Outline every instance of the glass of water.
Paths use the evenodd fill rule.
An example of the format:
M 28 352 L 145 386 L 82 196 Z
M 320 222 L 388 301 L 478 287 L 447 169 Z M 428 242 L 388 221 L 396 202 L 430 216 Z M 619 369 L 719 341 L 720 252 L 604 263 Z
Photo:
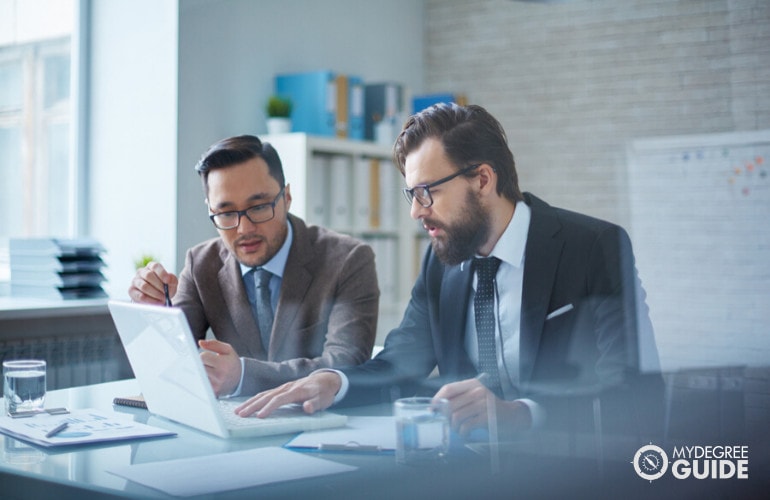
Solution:
M 394 404 L 394 413 L 397 434 L 396 459 L 398 463 L 411 465 L 437 463 L 445 461 L 449 450 L 449 402 L 445 399 L 435 399 L 427 397 L 413 397 L 398 399 Z
M 6 413 L 10 415 L 17 412 L 40 411 L 44 410 L 44 399 L 46 391 L 46 362 L 42 360 L 11 360 L 3 362 L 3 370 L 4 384 L 3 391 Z

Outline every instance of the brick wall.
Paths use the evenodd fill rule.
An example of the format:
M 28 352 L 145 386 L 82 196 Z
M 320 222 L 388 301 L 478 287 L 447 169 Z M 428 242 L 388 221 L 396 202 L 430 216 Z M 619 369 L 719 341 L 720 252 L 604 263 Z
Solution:
M 770 2 L 763 0 L 580 0 L 557 2 L 524 2 L 508 0 L 425 0 L 425 91 L 465 93 L 471 103 L 483 105 L 503 122 L 517 163 L 522 189 L 537 194 L 553 204 L 612 220 L 628 228 L 632 219 L 626 146 L 639 138 L 743 132 L 770 129 Z M 719 359 L 712 359 L 716 344 L 703 341 L 690 320 L 684 328 L 668 331 L 661 320 L 656 326 L 664 369 L 673 373 L 682 368 L 685 375 L 699 365 L 712 367 L 704 373 L 718 373 Z M 738 332 L 746 307 L 767 307 L 767 285 L 756 287 L 737 285 L 743 294 L 759 289 L 757 300 L 734 310 L 718 312 L 712 306 L 726 306 L 732 302 L 716 298 L 701 313 L 730 323 L 721 336 L 733 352 L 768 344 L 768 324 L 755 324 Z M 765 367 L 752 368 L 740 395 L 746 404 L 733 405 L 744 414 L 744 429 L 753 434 L 770 415 L 770 388 Z M 676 298 L 659 294 L 680 291 L 682 283 L 672 287 L 648 288 L 649 302 L 668 303 L 668 307 L 652 311 L 653 320 L 668 312 L 675 316 L 681 300 L 698 301 L 689 291 Z M 710 230 L 698 229 L 704 252 L 723 235 L 716 226 Z M 740 258 L 765 262 L 763 270 L 768 272 L 770 248 L 756 244 L 755 253 Z M 716 281 L 730 270 L 716 266 L 703 271 Z M 752 355 L 752 359 L 770 359 L 770 348 Z M 711 290 L 724 294 L 730 291 L 717 283 Z M 752 230 L 770 232 L 770 226 L 760 224 Z M 742 343 L 741 335 L 753 336 L 752 342 Z M 731 208 L 725 205 L 723 215 L 730 218 Z M 652 271 L 639 268 L 643 278 Z M 716 419 L 715 415 L 702 415 L 702 419 Z
M 503 122 L 519 169 L 522 187 L 554 203 L 627 225 L 630 217 L 627 201 L 625 143 L 635 138 L 770 128 L 770 1 L 757 0 L 579 0 L 559 2 L 524 2 L 508 0 L 426 0 L 425 91 L 465 92 L 470 102 L 483 105 Z

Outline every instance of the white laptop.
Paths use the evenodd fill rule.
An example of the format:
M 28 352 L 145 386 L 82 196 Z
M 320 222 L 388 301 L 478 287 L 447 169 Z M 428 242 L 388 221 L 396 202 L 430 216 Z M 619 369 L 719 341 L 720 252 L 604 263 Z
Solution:
M 149 411 L 157 415 L 224 438 L 269 435 L 344 426 L 347 420 L 347 416 L 326 412 L 308 415 L 297 405 L 283 407 L 269 417 L 262 419 L 254 417 L 245 418 L 235 415 L 233 410 L 239 403 L 232 400 L 217 400 L 207 376 L 188 323 L 182 310 L 178 308 L 138 304 L 110 300 L 108 306 L 130 363 L 141 390 Z

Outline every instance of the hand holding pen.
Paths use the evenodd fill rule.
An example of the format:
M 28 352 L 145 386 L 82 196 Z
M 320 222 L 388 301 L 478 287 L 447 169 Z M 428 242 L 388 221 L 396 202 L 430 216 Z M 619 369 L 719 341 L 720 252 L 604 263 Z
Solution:
M 178 285 L 178 280 L 177 276 L 169 272 L 158 262 L 151 262 L 146 266 L 138 270 L 135 275 L 128 290 L 131 300 L 138 303 L 172 306 L 172 300 L 176 293 Z

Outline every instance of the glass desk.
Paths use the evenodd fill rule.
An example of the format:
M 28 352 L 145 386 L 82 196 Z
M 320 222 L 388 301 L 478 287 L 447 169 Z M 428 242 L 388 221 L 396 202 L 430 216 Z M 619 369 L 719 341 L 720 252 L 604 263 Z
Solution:
M 195 498 L 292 498 L 335 499 L 364 498 L 368 499 L 419 498 L 434 500 L 481 498 L 570 498 L 613 496 L 633 497 L 635 491 L 667 498 L 671 492 L 681 495 L 698 493 L 705 485 L 702 481 L 674 484 L 658 481 L 652 485 L 636 476 L 628 460 L 606 463 L 598 469 L 595 457 L 571 456 L 542 452 L 557 442 L 532 438 L 509 448 L 501 446 L 502 453 L 493 461 L 462 446 L 453 446 L 449 463 L 429 466 L 406 466 L 396 464 L 392 453 L 308 452 L 317 457 L 357 467 L 355 471 L 327 476 L 290 481 Z M 46 397 L 46 407 L 95 408 L 123 412 L 133 415 L 135 420 L 177 432 L 176 437 L 82 446 L 51 450 L 34 447 L 0 433 L 0 497 L 7 499 L 171 498 L 166 494 L 126 480 L 110 473 L 106 469 L 130 464 L 149 463 L 186 457 L 203 456 L 267 446 L 284 446 L 294 435 L 289 434 L 247 439 L 221 439 L 152 415 L 147 410 L 111 405 L 114 397 L 138 394 L 140 390 L 135 380 L 131 379 L 74 388 L 49 391 Z M 389 405 L 333 410 L 350 415 L 390 415 Z

